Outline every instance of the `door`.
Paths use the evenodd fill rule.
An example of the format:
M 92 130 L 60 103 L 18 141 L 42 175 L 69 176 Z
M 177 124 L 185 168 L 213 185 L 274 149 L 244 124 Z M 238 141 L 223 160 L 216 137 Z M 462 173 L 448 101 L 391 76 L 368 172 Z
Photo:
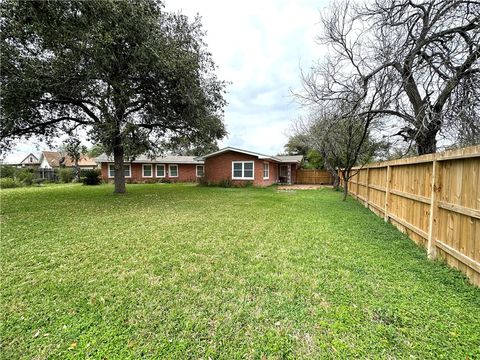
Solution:
M 287 183 L 288 181 L 288 165 L 280 165 L 279 174 L 279 182 L 282 183 Z

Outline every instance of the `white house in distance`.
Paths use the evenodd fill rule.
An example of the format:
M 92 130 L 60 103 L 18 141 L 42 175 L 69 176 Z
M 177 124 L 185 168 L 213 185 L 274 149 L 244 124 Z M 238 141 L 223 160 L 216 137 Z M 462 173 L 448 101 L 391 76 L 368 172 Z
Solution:
M 35 167 L 39 166 L 40 163 L 39 160 L 34 154 L 31 153 L 25 157 L 19 164 L 20 167 Z

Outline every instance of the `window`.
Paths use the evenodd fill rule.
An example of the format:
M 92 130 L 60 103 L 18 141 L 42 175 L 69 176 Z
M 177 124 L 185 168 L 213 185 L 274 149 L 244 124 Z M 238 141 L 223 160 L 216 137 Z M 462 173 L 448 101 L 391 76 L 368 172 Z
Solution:
M 233 161 L 232 164 L 232 179 L 243 180 L 253 180 L 254 178 L 254 162 L 252 161 Z
M 115 170 L 114 168 L 114 164 L 109 164 L 108 171 L 108 177 L 110 178 L 114 178 L 114 174 Z M 124 174 L 126 178 L 129 178 L 131 175 L 130 170 L 130 164 L 124 164 Z
M 263 164 L 263 179 L 269 179 L 269 163 L 267 162 Z
M 199 177 L 203 177 L 204 175 L 204 165 L 197 165 L 196 168 L 196 176 Z
M 169 177 L 178 177 L 178 165 L 169 165 Z
M 157 164 L 156 167 L 156 177 L 163 178 L 165 177 L 165 165 L 161 164 Z
M 152 164 L 143 164 L 143 172 L 142 176 L 146 178 L 150 178 L 153 177 Z
M 29 160 L 32 164 L 33 162 L 33 157 L 30 157 Z

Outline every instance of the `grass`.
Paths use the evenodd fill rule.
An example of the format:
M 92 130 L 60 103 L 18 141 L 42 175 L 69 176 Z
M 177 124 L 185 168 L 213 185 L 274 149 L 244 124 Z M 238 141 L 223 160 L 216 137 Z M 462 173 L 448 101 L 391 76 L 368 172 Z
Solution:
M 464 276 L 442 264 L 426 260 L 425 253 L 402 234 L 351 199 L 341 203 L 341 194 L 327 189 L 311 191 L 280 192 L 275 189 L 238 189 L 204 188 L 185 185 L 131 185 L 127 196 L 113 196 L 111 186 L 84 187 L 77 185 L 1 190 L 1 357 L 6 359 L 21 358 L 122 358 L 274 358 L 436 358 L 455 359 L 480 358 L 480 290 L 468 284 Z

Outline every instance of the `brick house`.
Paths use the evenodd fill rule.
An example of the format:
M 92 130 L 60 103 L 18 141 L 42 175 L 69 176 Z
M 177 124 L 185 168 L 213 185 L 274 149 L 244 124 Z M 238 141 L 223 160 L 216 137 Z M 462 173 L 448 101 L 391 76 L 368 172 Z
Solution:
M 275 183 L 295 183 L 296 179 L 296 171 L 300 166 L 300 164 L 303 159 L 303 155 L 283 156 L 272 156 L 230 147 L 217 151 L 198 158 L 204 161 L 206 181 L 215 183 L 227 179 L 229 179 L 238 184 L 249 182 L 256 186 L 268 186 Z
M 140 156 L 136 159 L 125 164 L 125 174 L 127 182 L 159 182 L 165 179 L 174 182 L 194 182 L 204 177 L 207 182 L 217 183 L 223 180 L 229 179 L 238 184 L 249 182 L 256 186 L 266 186 L 276 183 L 294 183 L 297 169 L 304 157 L 300 155 L 290 156 L 271 156 L 234 148 L 228 147 L 200 157 L 188 156 L 175 156 L 171 155 L 159 157 L 152 159 L 145 156 Z M 114 169 L 113 158 L 104 154 L 95 159 L 99 164 L 104 182 L 113 181 L 114 175 Z
M 170 156 L 172 155 L 158 157 L 153 159 L 142 155 L 132 161 L 124 164 L 125 177 L 127 182 L 159 182 L 163 180 L 168 180 L 172 182 L 195 182 L 199 178 L 203 176 L 204 168 L 203 161 L 198 160 L 193 156 Z M 106 182 L 113 181 L 114 175 L 114 167 L 113 158 L 103 154 L 95 159 L 100 167 L 103 180 Z

